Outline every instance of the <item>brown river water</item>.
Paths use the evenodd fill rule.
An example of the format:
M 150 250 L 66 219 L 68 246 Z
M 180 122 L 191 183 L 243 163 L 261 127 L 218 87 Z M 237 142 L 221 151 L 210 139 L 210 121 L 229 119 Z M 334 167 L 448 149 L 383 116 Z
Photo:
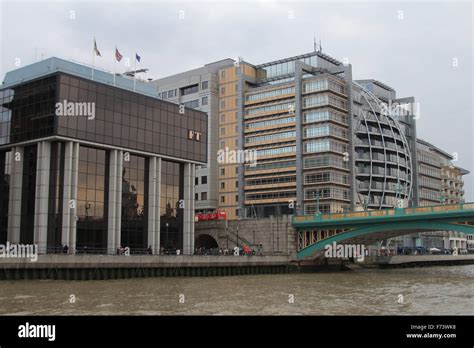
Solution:
M 397 315 L 474 315 L 474 265 L 460 266 L 380 270 L 366 270 L 355 272 L 255 275 L 203 278 L 154 278 L 90 281 L 62 281 L 50 280 L 0 281 L 0 315 L 86 315 L 90 314 L 107 315 Z

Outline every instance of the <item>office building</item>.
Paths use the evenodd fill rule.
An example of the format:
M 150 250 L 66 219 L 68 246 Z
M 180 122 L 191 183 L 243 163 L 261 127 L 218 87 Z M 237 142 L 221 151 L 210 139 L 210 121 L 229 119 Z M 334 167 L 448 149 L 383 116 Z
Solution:
M 79 252 L 115 253 L 120 246 L 129 247 L 132 253 L 144 252 L 150 247 L 154 254 L 163 249 L 179 249 L 187 255 L 194 251 L 194 187 L 195 167 L 207 164 L 208 136 L 208 121 L 205 113 L 160 99 L 152 85 L 88 67 L 53 57 L 7 73 L 0 89 L 0 242 L 37 244 L 41 253 L 59 251 L 67 244 L 70 253 Z

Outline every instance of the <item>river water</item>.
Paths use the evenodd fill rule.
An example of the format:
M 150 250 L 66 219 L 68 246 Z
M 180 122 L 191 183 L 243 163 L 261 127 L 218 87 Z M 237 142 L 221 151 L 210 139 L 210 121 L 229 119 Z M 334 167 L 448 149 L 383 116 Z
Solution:
M 0 314 L 29 315 L 83 315 L 87 314 L 116 315 L 268 315 L 417 315 L 474 315 L 474 265 L 461 266 L 379 270 L 365 270 L 357 272 L 265 275 L 252 275 L 229 277 L 195 278 L 152 278 L 92 281 L 64 281 L 46 280 L 24 281 L 0 281 Z

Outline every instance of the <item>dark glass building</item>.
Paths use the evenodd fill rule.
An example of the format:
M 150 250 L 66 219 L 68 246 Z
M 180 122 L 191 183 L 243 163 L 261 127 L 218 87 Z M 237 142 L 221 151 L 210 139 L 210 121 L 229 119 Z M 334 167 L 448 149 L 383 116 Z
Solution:
M 61 251 L 65 244 L 72 253 L 93 252 L 114 254 L 120 246 L 129 246 L 132 252 L 142 252 L 151 247 L 153 254 L 163 249 L 179 249 L 185 254 L 191 254 L 194 248 L 194 180 L 195 166 L 207 163 L 207 114 L 199 111 L 158 99 L 154 88 L 146 83 L 110 74 L 57 58 L 51 58 L 7 73 L 0 91 L 0 242 L 38 244 L 41 253 Z

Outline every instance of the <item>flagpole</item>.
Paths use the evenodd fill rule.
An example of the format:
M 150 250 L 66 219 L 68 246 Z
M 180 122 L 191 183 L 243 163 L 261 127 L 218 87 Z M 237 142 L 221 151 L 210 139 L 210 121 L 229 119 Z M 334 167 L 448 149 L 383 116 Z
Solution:
M 136 69 L 137 61 L 137 57 L 135 57 L 134 70 L 135 70 L 134 75 L 134 85 L 133 90 L 135 93 L 136 87 Z
M 115 88 L 116 74 L 116 61 L 117 59 L 115 55 L 114 60 L 114 71 L 113 84 Z M 117 49 L 115 46 L 116 50 L 114 53 L 116 56 Z
M 93 55 L 92 64 L 92 82 L 94 79 L 94 70 L 95 54 L 95 37 L 94 39 Z

